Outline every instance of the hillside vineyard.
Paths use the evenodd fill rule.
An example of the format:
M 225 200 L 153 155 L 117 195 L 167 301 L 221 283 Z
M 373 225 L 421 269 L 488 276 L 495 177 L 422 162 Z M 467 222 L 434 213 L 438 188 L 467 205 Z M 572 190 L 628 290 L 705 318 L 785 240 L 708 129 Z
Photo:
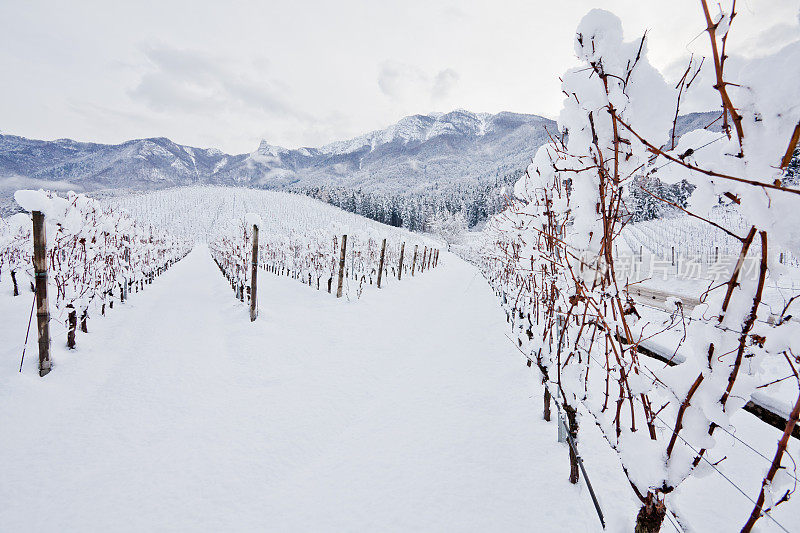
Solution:
M 620 14 L 571 3 L 480 1 L 448 5 L 289 3 L 163 3 L 157 13 L 125 0 L 104 5 L 10 2 L 0 5 L 0 23 L 15 52 L 1 55 L 4 128 L 0 150 L 0 531 L 561 532 L 800 532 L 800 104 L 800 17 L 791 2 L 691 0 L 687 5 L 617 0 Z M 177 143 L 179 137 L 192 144 L 254 149 L 240 154 Z M 472 103 L 492 113 L 452 109 Z M 63 135 L 85 136 L 98 143 L 56 138 Z

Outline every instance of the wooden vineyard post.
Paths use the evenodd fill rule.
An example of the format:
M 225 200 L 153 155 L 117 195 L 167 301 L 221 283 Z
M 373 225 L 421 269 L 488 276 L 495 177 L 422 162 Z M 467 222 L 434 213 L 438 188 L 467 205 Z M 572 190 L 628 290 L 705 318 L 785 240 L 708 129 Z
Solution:
M 575 408 L 569 405 L 565 401 L 563 405 L 566 416 L 566 420 L 564 420 L 566 433 L 566 438 L 571 440 L 569 448 L 570 470 L 569 482 L 573 484 L 577 484 L 579 480 L 579 469 L 577 451 L 572 445 L 577 438 L 578 432 L 577 412 Z M 566 327 L 566 319 L 559 313 L 556 318 L 557 326 L 558 352 L 561 353 L 562 346 L 564 342 L 564 330 Z
M 378 275 L 377 280 L 377 288 L 381 288 L 382 275 L 384 266 L 384 262 L 386 246 L 386 238 L 384 238 L 382 244 L 382 248 L 379 263 Z
M 75 349 L 76 344 L 75 340 L 75 336 L 77 327 L 77 315 L 74 307 L 71 303 L 66 306 L 68 313 L 68 321 L 67 344 L 68 349 Z
M 342 240 L 339 263 L 338 281 L 337 290 L 337 298 L 341 298 L 342 294 L 345 265 L 346 249 L 347 235 L 343 235 Z
M 33 220 L 35 291 L 37 315 L 39 358 L 39 373 L 42 377 L 49 373 L 51 369 L 49 323 L 49 305 L 47 295 L 46 237 L 44 215 L 39 211 L 32 212 Z
M 250 318 L 251 322 L 256 320 L 257 316 L 257 289 L 258 255 L 258 234 L 259 228 L 257 224 L 253 224 L 253 229 L 252 267 L 250 298 Z
M 551 420 L 550 403 L 551 397 L 548 386 L 544 386 L 543 407 L 543 416 L 544 420 L 549 422 Z
M 400 256 L 398 272 L 398 280 L 401 280 L 402 276 L 403 265 L 404 251 L 405 243 L 401 244 Z
M 416 263 L 418 250 L 418 245 L 415 245 L 413 258 L 412 263 L 412 276 L 414 276 Z

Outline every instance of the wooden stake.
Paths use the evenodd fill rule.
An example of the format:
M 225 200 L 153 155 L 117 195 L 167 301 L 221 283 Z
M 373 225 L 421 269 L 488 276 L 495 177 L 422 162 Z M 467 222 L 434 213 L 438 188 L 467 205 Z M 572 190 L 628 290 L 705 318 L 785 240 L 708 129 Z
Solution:
M 340 255 L 339 264 L 338 280 L 337 293 L 337 299 L 342 297 L 343 284 L 345 265 L 347 235 L 343 235 L 342 239 Z
M 422 259 L 420 271 L 421 273 L 424 272 L 426 265 L 427 258 L 428 252 L 427 245 L 424 249 L 423 257 Z
M 418 249 L 418 245 L 415 245 L 413 258 L 412 265 L 412 276 L 414 276 L 416 264 Z
M 68 310 L 68 321 L 67 344 L 68 349 L 74 349 L 76 345 L 75 337 L 77 325 L 77 316 L 76 311 L 73 304 L 69 304 L 66 306 Z
M 41 211 L 33 211 L 33 220 L 34 256 L 35 283 L 39 354 L 39 373 L 42 377 L 49 373 L 51 369 L 49 323 L 49 305 L 47 295 L 46 237 L 44 215 Z
M 382 275 L 384 266 L 384 262 L 386 245 L 386 240 L 384 237 L 382 244 L 382 248 L 379 263 L 378 275 L 377 280 L 377 287 L 379 288 L 381 287 Z
M 544 390 L 544 396 L 543 401 L 544 405 L 543 410 L 543 417 L 545 421 L 551 421 L 550 402 L 551 396 L 548 388 L 545 385 Z
M 18 284 L 16 278 L 16 271 L 12 269 L 10 273 L 13 285 L 13 296 L 18 296 L 19 294 Z
M 402 276 L 403 266 L 404 251 L 405 243 L 402 243 L 401 245 L 400 258 L 398 272 L 398 280 L 401 280 Z
M 251 322 L 256 320 L 258 311 L 257 306 L 257 280 L 258 258 L 258 226 L 254 224 L 253 227 L 253 237 L 251 281 L 250 294 L 250 318 Z

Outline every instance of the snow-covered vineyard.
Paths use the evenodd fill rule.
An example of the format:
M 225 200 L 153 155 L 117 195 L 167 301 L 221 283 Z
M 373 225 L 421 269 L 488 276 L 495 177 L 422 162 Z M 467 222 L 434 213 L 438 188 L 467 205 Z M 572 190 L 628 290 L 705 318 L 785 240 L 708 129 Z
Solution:
M 86 333 L 88 318 L 106 314 L 107 309 L 113 309 L 114 301 L 123 302 L 129 292 L 138 292 L 190 251 L 191 243 L 137 222 L 122 210 L 103 206 L 97 201 L 82 195 L 71 194 L 66 198 L 34 191 L 17 191 L 16 202 L 29 212 L 38 214 L 42 251 L 40 264 L 35 268 L 34 232 L 37 228 L 37 219 L 21 213 L 0 221 L 0 276 L 4 270 L 11 283 L 13 296 L 34 292 L 39 277 L 43 278 L 48 286 L 49 301 L 40 302 L 36 313 L 48 313 L 56 322 L 66 322 L 67 345 L 75 347 L 76 328 Z M 44 361 L 40 373 L 45 374 L 50 370 L 50 361 Z
M 626 42 L 619 17 L 597 8 L 582 17 L 572 44 L 579 63 L 560 77 L 564 100 L 557 124 L 511 191 L 502 189 L 504 208 L 479 230 L 467 232 L 467 216 L 444 208 L 414 224 L 432 231 L 415 232 L 370 220 L 302 194 L 246 188 L 196 185 L 108 196 L 21 189 L 14 196 L 19 213 L 0 219 L 0 522 L 0 531 L 172 530 L 384 531 L 617 531 L 621 532 L 800 531 L 800 424 L 800 185 L 797 178 L 800 134 L 800 42 L 748 62 L 734 81 L 726 68 L 728 33 L 736 31 L 737 2 L 713 8 L 699 0 L 707 49 L 703 60 L 691 57 L 677 85 L 667 83 L 648 57 L 647 34 Z M 678 133 L 681 103 L 703 69 L 710 69 L 719 113 Z M 634 212 L 644 198 L 659 205 L 657 218 Z
M 255 220 L 260 227 L 258 241 L 258 264 L 270 273 L 287 276 L 320 290 L 336 292 L 335 280 L 341 270 L 343 277 L 342 296 L 359 299 L 365 289 L 378 285 L 379 270 L 383 284 L 419 273 L 435 266 L 440 243 L 430 238 L 369 220 L 306 197 L 270 191 L 216 187 L 197 187 L 158 192 L 112 200 L 110 204 L 130 212 L 135 219 L 162 228 L 178 228 L 178 235 L 187 240 L 208 242 L 215 261 L 234 287 L 238 297 L 244 298 L 250 279 L 252 255 L 252 227 Z
M 563 74 L 564 106 L 558 123 L 564 135 L 539 149 L 524 178 L 516 184 L 512 204 L 490 224 L 485 270 L 504 306 L 519 349 L 530 367 L 537 368 L 542 381 L 545 418 L 550 417 L 551 397 L 563 409 L 572 438 L 593 422 L 617 456 L 641 508 L 636 518 L 637 531 L 657 531 L 667 519 L 675 528 L 697 528 L 682 492 L 706 483 L 705 493 L 717 492 L 716 483 L 728 484 L 739 493 L 724 512 L 740 521 L 720 529 L 764 527 L 794 530 L 798 520 L 781 509 L 797 488 L 792 436 L 800 410 L 800 326 L 791 307 L 800 294 L 795 253 L 800 247 L 797 229 L 798 189 L 783 180 L 800 132 L 794 87 L 776 79 L 787 74 L 780 65 L 800 59 L 798 45 L 749 64 L 741 85 L 727 86 L 724 76 L 725 45 L 733 13 L 712 17 L 703 1 L 722 110 L 722 132 L 698 129 L 678 137 L 673 134 L 680 95 L 694 79 L 699 66 L 690 62 L 675 94 L 646 58 L 646 37 L 624 43 L 620 20 L 608 12 L 593 10 L 580 22 L 574 46 L 582 65 Z M 669 184 L 685 179 L 694 187 L 687 206 L 672 205 L 683 217 L 629 225 L 625 205 L 631 176 L 652 175 Z M 769 448 L 757 446 L 756 436 L 735 421 L 746 406 L 782 431 Z M 573 453 L 571 479 L 578 480 L 580 462 Z

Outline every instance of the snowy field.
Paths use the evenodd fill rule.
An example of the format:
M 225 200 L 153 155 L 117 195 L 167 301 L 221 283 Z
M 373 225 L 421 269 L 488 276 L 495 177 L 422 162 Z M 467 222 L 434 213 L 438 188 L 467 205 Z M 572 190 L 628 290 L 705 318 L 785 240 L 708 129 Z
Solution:
M 259 320 L 250 324 L 245 306 L 234 300 L 202 244 L 144 291 L 104 318 L 93 321 L 74 352 L 64 349 L 63 334 L 54 338 L 54 371 L 43 380 L 36 375 L 36 350 L 29 347 L 22 375 L 16 372 L 30 304 L 28 296 L 10 297 L 8 284 L 2 284 L 0 336 L 3 340 L 0 396 L 1 460 L 5 466 L 0 490 L 2 530 L 317 530 L 547 530 L 596 531 L 600 526 L 584 487 L 567 484 L 567 449 L 556 441 L 555 423 L 544 423 L 530 398 L 536 386 L 505 334 L 505 319 L 486 283 L 474 268 L 450 256 L 431 274 L 393 285 L 350 305 L 281 277 L 263 276 Z M 603 497 L 608 514 L 631 516 L 635 503 L 609 452 L 586 458 L 600 486 L 614 489 Z
M 250 212 L 258 214 L 262 218 L 265 233 L 282 235 L 320 233 L 339 235 L 346 233 L 378 237 L 401 235 L 412 241 L 428 244 L 432 242 L 421 235 L 386 225 L 340 209 L 310 197 L 275 191 L 230 187 L 199 186 L 168 189 L 106 199 L 105 203 L 123 209 L 143 224 L 150 224 L 169 231 L 174 236 L 194 241 L 211 242 L 230 222 Z
M 407 278 L 413 271 L 420 272 L 424 260 L 429 267 L 433 256 L 427 251 L 442 247 L 440 243 L 427 236 L 383 224 L 342 210 L 312 198 L 283 192 L 227 187 L 190 187 L 152 192 L 107 200 L 108 205 L 129 212 L 140 224 L 174 234 L 184 241 L 208 243 L 213 257 L 236 284 L 248 285 L 252 244 L 250 233 L 253 219 L 259 222 L 259 264 L 273 273 L 278 272 L 323 291 L 337 276 L 343 234 L 347 236 L 343 295 L 350 299 L 359 299 L 364 291 L 375 289 L 382 250 L 384 254 L 382 284 L 394 283 L 402 254 L 403 275 Z
M 186 9 L 164 9 L 141 20 L 120 8 L 29 11 L 24 2 L 0 11 L 13 13 L 15 42 L 36 41 L 12 66 L 67 78 L 86 71 L 81 87 L 16 76 L 31 83 L 10 97 L 12 130 L 52 140 L 71 131 L 95 142 L 45 141 L 0 134 L 0 196 L 14 190 L 12 209 L 0 198 L 0 531 L 565 532 L 800 532 L 800 47 L 796 4 L 695 1 L 692 10 L 634 4 L 623 19 L 599 6 L 497 6 L 497 3 L 417 10 L 305 9 L 310 18 L 251 8 L 230 21 L 304 20 L 306 46 L 275 62 L 262 54 L 265 36 L 295 35 L 290 25 L 272 32 L 227 31 L 209 5 L 186 31 L 170 32 Z M 44 62 L 47 36 L 100 52 L 93 65 L 118 65 L 121 56 L 130 69 L 93 68 L 99 83 L 80 61 Z M 439 58 L 424 41 L 408 46 L 408 29 L 468 47 L 489 43 L 463 61 Z M 330 58 L 368 56 L 374 30 L 382 35 L 377 86 L 374 73 L 329 68 Z M 476 99 L 495 110 L 544 106 L 540 111 L 553 119 L 502 111 L 494 115 L 446 107 Z M 377 125 L 402 108 L 437 107 L 382 129 Z M 163 136 L 109 144 L 147 131 L 225 150 L 178 145 Z M 384 59 L 430 54 L 427 66 Z M 468 21 L 483 21 L 496 35 L 481 39 Z M 295 76 L 322 71 L 326 85 Z M 508 80 L 535 89 L 513 95 Z M 549 22 L 531 32 L 531 14 Z
M 13 299 L 7 279 L 0 287 L 2 351 L 0 421 L 5 436 L 0 442 L 0 458 L 6 467 L 0 489 L 2 530 L 232 530 L 547 531 L 600 531 L 600 526 L 584 484 L 569 485 L 567 446 L 556 442 L 556 423 L 541 420 L 540 384 L 507 336 L 507 325 L 493 293 L 475 268 L 448 254 L 440 269 L 368 295 L 357 304 L 334 299 L 284 278 L 263 275 L 259 320 L 249 323 L 245 305 L 233 300 L 206 247 L 199 244 L 191 254 L 107 316 L 90 322 L 90 334 L 81 336 L 75 352 L 64 349 L 64 330 L 54 329 L 54 371 L 43 380 L 37 376 L 35 347 L 30 345 L 22 375 L 16 372 L 30 304 L 27 292 Z M 578 442 L 611 531 L 631 531 L 637 503 L 617 460 L 593 424 L 585 423 Z M 749 510 L 741 496 L 713 471 L 685 485 L 677 497 L 683 518 L 693 531 L 727 531 L 739 526 Z M 765 433 L 743 412 L 736 424 L 745 440 L 755 434 L 766 451 L 778 433 Z M 762 457 L 748 457 L 752 470 L 728 473 L 753 490 L 764 466 Z M 795 499 L 775 512 L 778 521 L 799 525 Z M 790 451 L 797 458 L 800 448 L 792 439 Z M 762 531 L 777 530 L 765 519 Z M 741 445 L 735 453 L 753 454 Z

